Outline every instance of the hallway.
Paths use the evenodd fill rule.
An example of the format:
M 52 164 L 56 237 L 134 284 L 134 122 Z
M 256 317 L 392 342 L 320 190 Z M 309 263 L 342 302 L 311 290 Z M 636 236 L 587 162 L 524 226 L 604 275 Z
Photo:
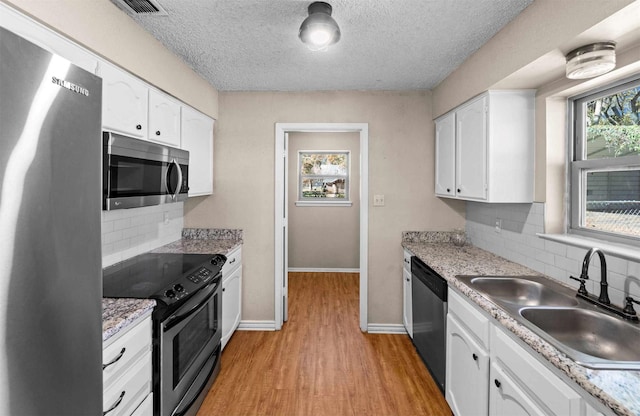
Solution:
M 222 355 L 222 370 L 200 409 L 199 416 L 284 415 L 447 415 L 451 413 L 445 401 L 416 352 L 409 338 L 405 335 L 362 334 L 358 324 L 358 273 L 289 273 L 289 320 L 279 332 L 236 331 Z

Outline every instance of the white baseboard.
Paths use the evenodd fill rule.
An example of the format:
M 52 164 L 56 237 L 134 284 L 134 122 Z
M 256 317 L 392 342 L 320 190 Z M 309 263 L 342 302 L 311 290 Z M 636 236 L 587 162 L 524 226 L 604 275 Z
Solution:
M 359 273 L 360 269 L 358 268 L 288 268 L 288 272 L 316 272 L 323 273 L 321 272 L 338 273 Z
M 383 324 L 369 323 L 367 327 L 367 332 L 377 334 L 407 334 L 406 329 L 403 324 Z
M 252 320 L 241 320 L 237 329 L 247 331 L 275 331 L 275 321 L 271 320 L 272 321 Z

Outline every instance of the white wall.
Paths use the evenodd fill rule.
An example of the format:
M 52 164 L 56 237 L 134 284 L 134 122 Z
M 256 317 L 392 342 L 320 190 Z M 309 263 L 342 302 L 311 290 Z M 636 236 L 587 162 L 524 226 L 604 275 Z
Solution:
M 467 217 L 466 230 L 469 240 L 476 246 L 518 263 L 577 288 L 578 282 L 571 280 L 569 276 L 579 277 L 583 262 L 587 249 L 542 239 L 536 236 L 536 233 L 544 233 L 545 203 L 523 204 L 486 204 L 467 201 Z M 607 254 L 606 259 L 608 272 L 609 294 L 612 303 L 623 307 L 625 296 L 631 296 L 640 300 L 640 263 L 613 256 Z M 589 269 L 590 278 L 587 283 L 587 291 L 598 296 L 600 276 L 599 259 L 595 255 Z M 498 217 L 502 220 L 502 230 L 499 234 L 495 230 L 495 222 Z
M 240 228 L 244 229 L 243 262 L 243 320 L 274 320 L 274 251 L 275 123 L 346 123 L 369 123 L 369 195 L 385 194 L 385 207 L 375 207 L 369 200 L 369 284 L 368 299 L 369 323 L 402 323 L 402 280 L 397 274 L 397 263 L 402 257 L 401 236 L 405 230 L 430 230 L 443 231 L 464 226 L 463 201 L 444 201 L 434 196 L 434 131 L 430 93 L 423 91 L 397 92 L 329 92 L 307 93 L 220 92 L 220 117 L 216 142 L 216 155 L 225 155 L 215 161 L 216 195 L 185 202 L 185 225 L 189 227 Z
M 290 133 L 288 149 L 289 155 L 289 193 L 288 210 L 289 248 L 288 267 L 296 269 L 359 269 L 359 219 L 360 203 L 359 199 L 360 141 L 359 133 Z M 296 206 L 299 174 L 298 165 L 298 154 L 299 150 L 346 150 L 351 152 L 349 191 L 352 206 L 313 206 Z
M 102 211 L 102 258 L 103 268 L 177 240 L 181 238 L 183 223 L 183 202 L 146 207 L 116 210 L 112 211 Z

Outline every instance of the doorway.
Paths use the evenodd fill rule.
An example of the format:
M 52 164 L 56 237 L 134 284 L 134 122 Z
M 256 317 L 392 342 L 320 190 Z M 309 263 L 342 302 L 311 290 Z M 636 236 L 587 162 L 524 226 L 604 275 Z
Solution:
M 275 162 L 275 308 L 275 329 L 279 331 L 287 318 L 288 294 L 288 211 L 288 204 L 289 198 L 288 185 L 289 157 L 297 157 L 297 155 L 289 155 L 288 133 L 346 133 L 355 132 L 359 134 L 360 141 L 359 168 L 359 194 L 351 197 L 359 201 L 359 319 L 361 331 L 367 332 L 367 301 L 368 275 L 367 271 L 368 233 L 368 123 L 276 123 L 275 136 L 276 141 Z

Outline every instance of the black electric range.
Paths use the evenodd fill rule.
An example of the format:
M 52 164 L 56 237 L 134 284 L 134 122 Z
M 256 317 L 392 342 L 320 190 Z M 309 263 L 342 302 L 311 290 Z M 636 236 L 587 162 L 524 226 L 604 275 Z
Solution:
M 214 279 L 219 279 L 222 267 L 226 261 L 226 256 L 219 254 L 145 253 L 103 269 L 103 296 L 113 298 L 124 298 L 153 299 L 165 306 L 175 305 L 185 301 L 203 287 L 207 285 Z
M 153 299 L 158 302 L 152 314 L 152 347 L 154 415 L 165 416 L 195 414 L 220 370 L 222 306 L 221 270 L 227 258 L 223 255 L 157 253 L 146 253 L 103 269 L 103 297 Z

